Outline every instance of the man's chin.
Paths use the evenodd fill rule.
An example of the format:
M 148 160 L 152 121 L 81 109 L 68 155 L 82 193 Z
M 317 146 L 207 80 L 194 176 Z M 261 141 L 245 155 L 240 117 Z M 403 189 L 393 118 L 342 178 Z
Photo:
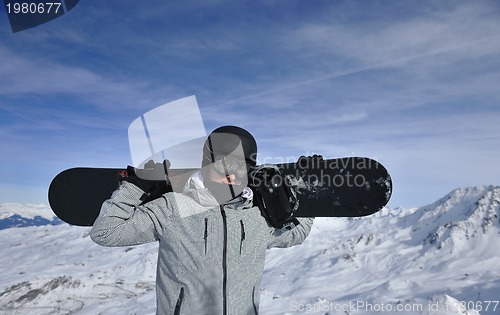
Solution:
M 220 204 L 223 204 L 239 196 L 242 192 L 245 186 L 234 184 L 222 183 L 210 181 L 204 181 L 205 186 Z

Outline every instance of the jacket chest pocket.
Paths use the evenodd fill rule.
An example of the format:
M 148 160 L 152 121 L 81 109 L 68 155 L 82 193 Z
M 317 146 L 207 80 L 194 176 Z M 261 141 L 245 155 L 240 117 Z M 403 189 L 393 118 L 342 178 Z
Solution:
M 239 253 L 241 257 L 243 250 L 244 242 L 246 238 L 245 227 L 243 220 L 240 220 L 240 242 Z
M 246 230 L 246 224 L 244 220 L 239 220 L 228 226 L 227 234 L 227 238 L 223 237 L 224 229 L 220 229 L 214 228 L 213 224 L 217 224 L 220 222 L 215 222 L 209 218 L 204 218 L 200 227 L 198 236 L 200 253 L 208 258 L 217 253 L 222 253 L 224 246 L 229 246 L 229 252 L 233 255 L 240 256 L 245 255 L 251 244 L 248 243 L 248 233 Z
M 223 237 L 222 233 L 222 229 L 218 228 L 219 223 L 216 219 L 209 217 L 205 217 L 199 222 L 198 226 L 198 230 L 196 239 L 198 246 L 199 254 L 206 259 L 214 259 L 222 255 Z
M 209 228 L 208 230 L 209 222 L 208 218 L 205 218 L 204 221 L 204 230 L 203 237 L 204 243 L 203 241 L 204 247 L 203 249 L 204 255 L 207 255 L 208 251 L 208 238 L 209 232 L 208 234 Z
M 252 227 L 252 223 L 241 219 L 233 221 L 228 232 L 228 251 L 233 258 L 239 260 L 241 259 L 244 260 L 254 256 L 257 250 L 259 242 L 258 237 L 256 238 L 254 237 L 257 232 Z

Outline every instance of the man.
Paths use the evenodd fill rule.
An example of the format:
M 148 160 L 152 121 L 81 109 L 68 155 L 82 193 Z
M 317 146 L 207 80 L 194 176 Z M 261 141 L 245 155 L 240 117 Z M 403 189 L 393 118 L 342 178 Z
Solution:
M 299 224 L 290 230 L 273 228 L 263 217 L 259 208 L 253 205 L 253 192 L 248 186 L 248 170 L 256 165 L 257 146 L 253 137 L 246 130 L 232 126 L 224 126 L 213 131 L 206 140 L 203 149 L 202 169 L 190 176 L 182 193 L 168 192 L 145 204 L 141 199 L 144 194 L 154 191 L 154 186 L 148 181 L 133 177 L 123 183 L 104 204 L 91 232 L 91 238 L 97 243 L 104 246 L 126 246 L 159 241 L 156 290 L 157 300 L 157 314 L 179 314 L 234 315 L 258 314 L 259 287 L 263 273 L 266 249 L 273 247 L 288 247 L 302 243 L 310 231 L 314 219 L 298 218 Z

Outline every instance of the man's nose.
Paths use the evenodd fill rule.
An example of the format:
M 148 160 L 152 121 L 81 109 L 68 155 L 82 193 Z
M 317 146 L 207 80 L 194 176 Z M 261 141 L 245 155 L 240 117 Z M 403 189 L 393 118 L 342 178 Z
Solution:
M 226 179 L 229 180 L 227 181 L 231 183 L 235 181 L 236 180 L 236 176 L 234 174 L 230 174 L 226 176 Z

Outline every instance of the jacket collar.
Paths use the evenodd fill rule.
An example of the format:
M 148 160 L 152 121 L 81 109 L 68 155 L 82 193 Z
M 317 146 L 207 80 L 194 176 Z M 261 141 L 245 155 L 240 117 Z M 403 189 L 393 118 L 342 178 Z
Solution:
M 201 170 L 195 172 L 191 175 L 183 189 L 183 193 L 193 199 L 198 203 L 203 206 L 210 207 L 216 207 L 220 206 L 220 205 L 207 188 L 206 189 L 203 183 L 203 176 Z M 239 196 L 223 205 L 227 208 L 233 209 L 237 210 L 250 208 L 253 204 L 252 205 L 253 195 L 253 191 L 249 187 L 245 187 L 243 191 Z

